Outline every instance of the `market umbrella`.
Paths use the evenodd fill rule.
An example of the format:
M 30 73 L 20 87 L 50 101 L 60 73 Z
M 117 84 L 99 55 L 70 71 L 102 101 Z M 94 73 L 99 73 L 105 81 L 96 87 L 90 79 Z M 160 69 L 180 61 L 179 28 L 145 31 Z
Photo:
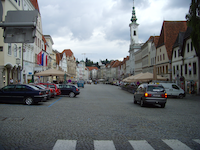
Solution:
M 35 72 L 35 76 L 64 76 L 66 74 L 68 76 L 70 76 L 70 74 L 66 73 L 66 72 L 55 69 L 49 69 L 44 71 L 36 73 Z
M 153 74 L 148 72 L 144 73 L 143 73 L 139 75 L 132 76 L 132 78 L 129 78 L 128 82 L 139 82 L 137 81 L 142 82 L 148 82 L 152 80 L 153 80 Z M 159 80 L 166 81 L 167 79 L 168 78 L 162 77 L 159 75 L 156 76 L 157 80 Z
M 132 82 L 132 80 L 137 78 L 143 74 L 144 73 L 138 73 L 140 74 L 133 75 L 126 78 L 121 81 L 125 82 Z

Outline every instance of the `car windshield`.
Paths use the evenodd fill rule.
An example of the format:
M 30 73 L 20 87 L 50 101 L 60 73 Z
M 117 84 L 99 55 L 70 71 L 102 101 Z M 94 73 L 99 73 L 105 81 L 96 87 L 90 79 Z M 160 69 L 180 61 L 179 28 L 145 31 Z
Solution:
M 53 85 L 49 85 L 50 88 L 55 88 L 55 86 Z
M 46 86 L 43 85 L 41 85 L 43 84 L 37 85 L 46 89 Z
M 164 91 L 164 90 L 163 86 L 153 85 L 147 87 L 147 91 L 157 92 L 161 92 Z

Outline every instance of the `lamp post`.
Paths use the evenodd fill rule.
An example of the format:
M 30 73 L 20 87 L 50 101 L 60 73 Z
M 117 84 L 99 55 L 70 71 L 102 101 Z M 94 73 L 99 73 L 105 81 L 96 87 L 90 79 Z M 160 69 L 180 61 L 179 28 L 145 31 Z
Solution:
M 64 78 L 64 84 L 66 84 L 66 76 L 67 76 L 65 71 Z

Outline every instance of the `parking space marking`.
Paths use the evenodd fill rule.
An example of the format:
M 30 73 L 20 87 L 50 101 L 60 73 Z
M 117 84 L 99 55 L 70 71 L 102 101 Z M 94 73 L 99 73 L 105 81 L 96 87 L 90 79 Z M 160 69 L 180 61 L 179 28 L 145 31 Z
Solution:
M 54 147 L 53 146 L 53 150 L 75 150 L 76 148 L 77 141 L 75 140 L 57 140 L 57 141 Z
M 47 107 L 51 107 L 52 106 L 57 102 L 62 99 L 62 97 L 60 98 L 54 102 L 50 105 Z

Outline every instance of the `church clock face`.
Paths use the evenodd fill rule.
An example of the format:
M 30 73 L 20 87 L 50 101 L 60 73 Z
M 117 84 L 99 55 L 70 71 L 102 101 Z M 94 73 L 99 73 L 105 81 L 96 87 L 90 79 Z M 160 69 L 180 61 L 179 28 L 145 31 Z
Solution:
M 136 25 L 132 25 L 132 28 L 135 29 L 138 27 Z

